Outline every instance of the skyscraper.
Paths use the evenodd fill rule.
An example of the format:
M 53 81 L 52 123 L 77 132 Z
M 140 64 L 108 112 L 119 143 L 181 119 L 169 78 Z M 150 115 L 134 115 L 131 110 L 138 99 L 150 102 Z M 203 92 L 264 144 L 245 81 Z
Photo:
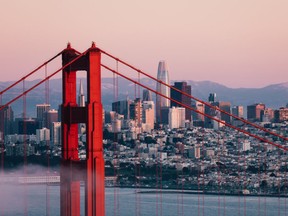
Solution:
M 143 99 L 141 100 L 146 101 L 152 101 L 152 96 L 151 91 L 150 91 L 146 89 L 144 89 L 143 92 Z
M 216 102 L 216 93 L 210 93 L 209 96 L 208 101 L 209 103 L 213 103 Z
M 78 106 L 81 107 L 85 107 L 85 97 L 83 87 L 82 80 L 80 80 L 79 92 L 78 97 Z M 78 127 L 78 133 L 80 134 L 84 134 L 86 130 L 86 124 L 82 123 L 80 123 Z
M 171 98 L 189 107 L 191 107 L 191 98 L 173 89 L 171 89 Z M 175 82 L 173 87 L 181 91 L 187 93 L 185 94 L 191 95 L 191 85 L 187 85 L 187 82 Z M 191 110 L 187 108 L 185 108 L 185 119 L 191 121 Z M 176 107 L 183 107 L 175 102 L 171 101 L 171 107 L 175 106 Z
M 46 123 L 45 127 L 49 129 L 51 129 L 52 125 L 53 122 L 57 122 L 58 120 L 58 111 L 54 109 L 50 109 L 49 111 L 45 112 L 45 125 Z
M 142 113 L 143 122 L 146 126 L 145 127 L 146 129 L 144 131 L 152 132 L 150 131 L 155 128 L 154 127 L 155 113 L 154 102 L 152 101 L 143 101 L 143 115 Z
M 11 106 L 8 106 L 6 107 L 0 111 L 0 133 L 2 133 L 2 135 L 6 135 L 11 134 L 13 133 L 13 129 L 14 113 Z M 1 108 L 1 104 L 0 106 Z
M 114 111 L 122 115 L 124 115 L 125 120 L 126 119 L 130 119 L 130 112 L 129 108 L 132 101 L 128 99 L 126 100 L 113 102 L 112 105 L 112 111 Z
M 173 108 L 169 108 L 169 112 L 168 116 L 169 126 L 170 129 L 176 128 L 185 127 L 185 108 L 181 107 L 171 107 Z
M 192 105 L 193 108 L 198 111 L 202 113 L 205 113 L 205 105 L 203 103 L 196 101 L 194 101 Z M 204 123 L 204 118 L 205 116 L 200 114 L 196 112 L 192 112 L 193 120 L 194 121 L 203 121 Z
M 140 98 L 136 98 L 132 104 L 131 103 L 129 108 L 130 114 L 130 118 L 134 120 L 137 124 L 137 126 L 141 125 L 142 121 L 142 113 L 143 115 L 142 111 L 143 107 L 142 109 L 142 104 Z
M 78 97 L 78 106 L 81 107 L 85 107 L 85 97 L 83 87 L 82 80 L 80 80 L 79 92 Z
M 243 118 L 244 114 L 244 111 L 243 106 L 234 106 L 232 109 L 232 114 L 238 117 Z
M 231 103 L 229 102 L 220 101 L 213 104 L 217 106 L 220 108 L 220 109 L 230 114 L 231 114 Z M 225 121 L 225 122 L 230 124 L 231 123 L 231 119 L 230 115 L 226 114 L 222 112 L 220 113 L 221 119 L 221 120 Z
M 166 107 L 170 107 L 170 100 L 159 95 L 156 95 L 156 115 L 157 123 L 161 123 L 161 108 Z M 158 67 L 157 79 L 169 85 L 169 76 L 168 69 L 167 65 L 165 61 L 160 61 Z M 168 87 L 162 84 L 157 82 L 156 91 L 168 97 L 170 97 L 170 91 Z
M 38 104 L 36 105 L 37 113 L 37 119 L 39 122 L 40 129 L 41 128 L 46 126 L 45 112 L 46 113 L 49 109 L 50 111 L 50 104 Z
M 261 111 L 265 109 L 265 104 L 259 103 L 255 103 L 257 104 L 249 105 L 247 107 L 247 119 L 250 121 L 260 121 L 261 115 Z

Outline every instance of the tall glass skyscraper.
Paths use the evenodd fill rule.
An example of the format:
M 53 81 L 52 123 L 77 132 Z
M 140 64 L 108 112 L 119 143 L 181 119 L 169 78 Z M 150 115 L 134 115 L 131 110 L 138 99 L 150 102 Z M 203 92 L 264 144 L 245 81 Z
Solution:
M 159 95 L 156 95 L 156 119 L 157 123 L 161 123 L 161 109 L 164 107 L 170 107 L 170 100 Z M 167 65 L 165 61 L 160 61 L 158 67 L 157 79 L 167 84 L 170 84 L 169 77 L 168 69 Z M 170 89 L 166 86 L 160 83 L 157 83 L 156 89 L 157 91 L 158 92 L 168 97 L 170 97 Z

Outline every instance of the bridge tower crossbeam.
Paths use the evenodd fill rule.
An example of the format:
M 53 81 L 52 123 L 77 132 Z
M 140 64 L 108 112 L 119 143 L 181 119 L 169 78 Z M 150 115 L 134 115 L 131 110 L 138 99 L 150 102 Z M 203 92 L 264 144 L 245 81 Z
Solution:
M 102 114 L 101 91 L 101 52 L 93 43 L 88 52 L 62 71 L 63 89 L 63 97 L 61 121 L 62 121 L 62 153 L 60 198 L 61 204 L 60 210 L 62 216 L 74 215 L 76 216 L 80 215 L 80 181 L 85 181 L 85 216 L 101 216 L 105 215 L 105 180 L 104 167 L 102 135 Z M 76 101 L 76 71 L 83 70 L 87 71 L 87 101 L 85 107 L 79 107 Z M 87 143 L 86 152 L 86 161 L 80 161 L 78 155 L 78 124 L 86 123 L 86 139 Z M 62 52 L 62 64 L 65 65 L 79 56 L 79 53 L 68 44 L 67 48 Z

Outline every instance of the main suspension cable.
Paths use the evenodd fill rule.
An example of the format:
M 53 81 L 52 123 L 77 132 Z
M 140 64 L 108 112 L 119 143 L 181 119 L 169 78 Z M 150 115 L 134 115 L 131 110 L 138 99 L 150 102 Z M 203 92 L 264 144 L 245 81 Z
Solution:
M 57 70 L 53 73 L 48 76 L 47 77 L 25 91 L 19 95 L 2 106 L 0 107 L 0 111 L 14 102 L 25 95 L 43 83 L 48 80 L 55 75 L 64 69 L 69 66 L 83 56 L 88 52 L 89 52 L 90 48 L 69 62 L 59 69 Z
M 199 99 L 176 88 L 162 81 L 157 79 L 150 75 L 144 72 L 129 64 L 118 58 L 117 58 L 110 54 L 100 49 L 101 52 L 106 55 L 114 59 L 136 71 L 159 83 L 160 83 L 184 95 L 201 103 L 209 107 L 227 115 L 229 115 L 229 116 L 253 127 L 268 133 L 272 135 L 280 138 L 286 141 L 288 141 L 288 138 L 273 132 L 267 129 L 256 124 L 250 122 L 244 119 L 234 115 L 217 107 L 218 106 L 214 106 L 209 103 Z
M 159 95 L 182 106 L 183 107 L 191 110 L 202 115 L 227 126 L 236 130 L 243 133 L 262 141 L 272 145 L 278 148 L 280 148 L 287 152 L 288 148 L 279 144 L 273 142 L 264 138 L 251 133 L 247 131 L 242 129 L 220 120 L 221 119 L 216 118 L 205 113 L 203 113 L 191 107 L 176 100 L 166 96 L 167 95 L 162 94 L 151 88 L 146 86 L 143 84 L 139 83 L 136 81 L 122 74 L 103 64 L 101 64 L 102 67 L 112 72 L 117 74 L 122 77 L 140 86 L 149 90 L 154 93 Z M 181 93 L 183 92 L 181 91 L 180 91 Z

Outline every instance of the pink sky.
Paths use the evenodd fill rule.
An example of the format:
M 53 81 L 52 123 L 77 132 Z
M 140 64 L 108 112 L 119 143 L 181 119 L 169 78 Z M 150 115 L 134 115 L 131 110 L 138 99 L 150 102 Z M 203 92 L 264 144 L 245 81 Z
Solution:
M 34 0 L 22 1 L 10 0 L 1 2 L 0 14 L 1 38 L 0 42 L 1 76 L 1 81 L 14 80 L 21 77 L 63 49 L 69 40 L 74 48 L 83 51 L 94 41 L 102 48 L 155 76 L 157 71 L 158 62 L 164 59 L 168 62 L 171 79 L 188 79 L 197 81 L 209 80 L 233 87 L 262 87 L 269 84 L 284 82 L 288 81 L 288 0 L 183 0 L 179 1 L 169 0 L 147 0 L 143 1 L 129 0 L 114 1 L 108 0 L 103 1 L 91 0 L 54 0 L 44 1 Z

